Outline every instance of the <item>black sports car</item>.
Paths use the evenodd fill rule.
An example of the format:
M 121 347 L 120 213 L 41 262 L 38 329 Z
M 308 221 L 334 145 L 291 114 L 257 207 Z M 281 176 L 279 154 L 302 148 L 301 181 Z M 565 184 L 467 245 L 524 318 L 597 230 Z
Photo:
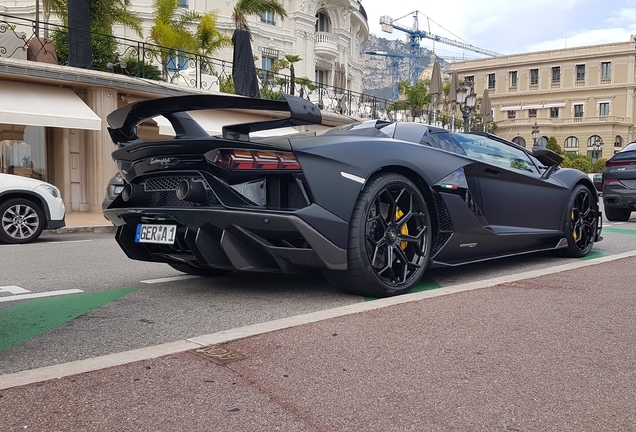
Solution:
M 632 142 L 611 157 L 606 161 L 603 179 L 603 189 L 602 193 L 603 197 L 605 214 L 608 220 L 613 221 L 628 221 L 633 211 L 636 211 L 636 142 Z
M 284 101 L 205 95 L 173 97 L 139 102 L 114 111 L 108 117 L 112 139 L 120 148 L 112 154 L 126 186 L 103 213 L 118 227 L 116 239 L 131 259 L 166 263 L 188 274 L 219 275 L 234 270 L 298 273 L 319 269 L 346 292 L 379 297 L 406 293 L 415 286 L 428 266 L 451 266 L 531 252 L 553 250 L 579 258 L 589 253 L 595 241 L 600 240 L 601 216 L 595 188 L 588 176 L 577 170 L 557 168 L 562 157 L 544 148 L 528 150 L 488 133 L 452 133 L 444 129 L 413 123 L 396 123 L 374 120 L 312 132 L 265 138 L 252 138 L 252 132 L 281 127 L 321 124 L 321 111 L 307 100 L 285 95 Z M 234 108 L 285 112 L 284 118 L 225 126 L 221 136 L 209 136 L 186 111 Z M 140 143 L 135 130 L 140 122 L 160 114 L 167 118 L 175 129 L 176 139 Z

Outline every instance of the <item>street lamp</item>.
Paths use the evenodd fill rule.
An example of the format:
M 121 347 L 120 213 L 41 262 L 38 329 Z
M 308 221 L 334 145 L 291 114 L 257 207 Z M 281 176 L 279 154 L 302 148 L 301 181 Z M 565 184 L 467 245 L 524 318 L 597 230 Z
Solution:
M 537 140 L 539 137 L 539 128 L 536 122 L 535 123 L 532 127 L 532 132 L 533 146 L 536 146 Z
M 600 136 L 596 136 L 593 143 L 593 153 L 594 157 L 592 159 L 592 163 L 597 162 L 595 161 L 599 159 L 600 154 L 602 153 L 603 145 L 604 145 L 603 140 Z
M 476 104 L 476 94 L 472 85 L 473 83 L 470 81 L 464 80 L 460 87 L 457 90 L 457 102 L 463 117 L 464 127 L 464 132 L 469 132 L 469 125 L 468 121 L 470 113 L 474 108 Z

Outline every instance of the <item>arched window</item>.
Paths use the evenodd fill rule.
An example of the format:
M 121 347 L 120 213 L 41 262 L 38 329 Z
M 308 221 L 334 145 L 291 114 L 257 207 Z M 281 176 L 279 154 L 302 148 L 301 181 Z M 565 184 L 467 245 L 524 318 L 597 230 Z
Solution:
M 622 147 L 623 144 L 623 140 L 621 136 L 619 135 L 615 136 L 614 147 Z
M 317 20 L 315 26 L 315 32 L 331 32 L 331 21 L 329 16 L 326 11 L 320 10 L 316 15 Z
M 587 141 L 587 147 L 589 148 L 594 147 L 595 143 L 602 143 L 602 141 L 603 141 L 601 137 L 597 135 L 593 135 L 589 137 Z
M 575 136 L 571 136 L 567 138 L 566 139 L 564 143 L 564 148 L 568 149 L 569 148 L 578 148 L 579 146 L 579 142 L 578 138 L 574 137 Z
M 524 138 L 520 136 L 515 136 L 512 141 L 517 144 L 525 148 L 526 146 L 526 142 Z
M 546 147 L 548 142 L 548 137 L 544 136 L 543 136 L 539 138 L 538 137 L 536 144 L 538 146 L 542 147 Z
M 592 162 L 595 162 L 598 158 L 602 157 L 603 141 L 601 137 L 597 135 L 593 135 L 588 138 L 587 143 L 587 153 L 588 157 L 592 158 Z

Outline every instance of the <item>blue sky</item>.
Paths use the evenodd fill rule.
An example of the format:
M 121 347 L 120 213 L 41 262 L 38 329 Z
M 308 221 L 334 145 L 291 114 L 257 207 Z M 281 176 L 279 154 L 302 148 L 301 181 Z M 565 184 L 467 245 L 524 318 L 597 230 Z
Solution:
M 377 36 L 404 40 L 405 33 L 395 30 L 392 35 L 382 32 L 379 23 L 380 15 L 386 15 L 396 19 L 419 9 L 419 29 L 451 39 L 463 41 L 475 46 L 504 54 L 511 54 L 590 45 L 628 41 L 631 34 L 636 34 L 636 0 L 534 0 L 530 1 L 502 0 L 463 0 L 423 1 L 415 2 L 400 0 L 389 2 L 385 0 L 360 0 L 368 15 L 370 32 Z M 441 56 L 463 55 L 467 58 L 484 57 L 451 46 L 435 43 L 435 52 Z M 397 21 L 402 27 L 412 27 L 414 20 L 410 16 Z M 427 40 L 421 42 L 421 46 L 431 49 L 434 42 Z

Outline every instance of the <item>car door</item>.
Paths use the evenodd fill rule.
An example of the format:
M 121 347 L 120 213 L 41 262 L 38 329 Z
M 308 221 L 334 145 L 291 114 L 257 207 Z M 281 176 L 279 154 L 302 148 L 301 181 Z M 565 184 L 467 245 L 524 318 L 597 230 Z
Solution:
M 481 135 L 462 134 L 460 144 L 468 156 L 480 160 L 478 177 L 482 201 L 482 211 L 490 227 L 496 234 L 509 235 L 543 234 L 548 235 L 550 231 L 561 231 L 564 223 L 563 211 L 568 190 L 554 178 L 542 178 L 542 171 L 523 150 Z

